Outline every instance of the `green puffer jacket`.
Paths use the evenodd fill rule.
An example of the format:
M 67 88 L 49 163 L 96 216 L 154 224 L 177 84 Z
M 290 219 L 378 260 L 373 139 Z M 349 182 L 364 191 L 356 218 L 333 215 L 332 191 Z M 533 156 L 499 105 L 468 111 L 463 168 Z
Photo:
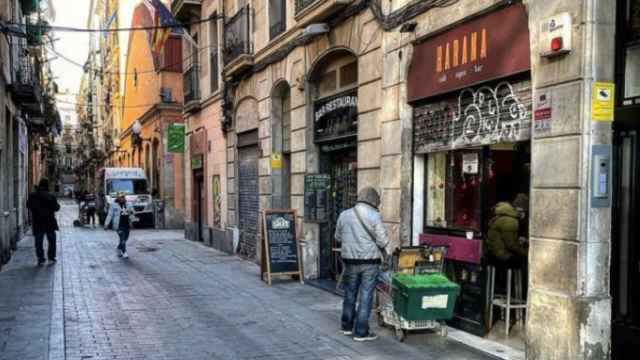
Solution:
M 501 202 L 496 205 L 495 214 L 497 215 L 490 221 L 489 226 L 487 242 L 488 252 L 496 258 L 505 261 L 515 255 L 527 256 L 527 249 L 520 244 L 518 237 L 518 231 L 519 223 L 517 210 L 510 204 L 506 202 Z

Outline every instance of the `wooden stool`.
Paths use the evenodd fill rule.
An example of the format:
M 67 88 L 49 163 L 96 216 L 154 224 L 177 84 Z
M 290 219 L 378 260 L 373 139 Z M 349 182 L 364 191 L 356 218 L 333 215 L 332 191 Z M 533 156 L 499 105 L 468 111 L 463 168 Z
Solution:
M 523 300 L 522 277 L 522 270 L 518 269 L 507 269 L 506 295 L 495 294 L 495 283 L 496 267 L 493 265 L 488 265 L 488 289 L 490 309 L 489 319 L 490 323 L 490 330 L 493 325 L 493 308 L 496 306 L 506 311 L 505 322 L 506 320 L 505 331 L 507 337 L 509 335 L 510 325 L 510 318 L 511 310 L 516 310 L 516 320 L 524 320 L 524 312 L 527 306 L 526 301 Z M 512 292 L 515 292 L 515 296 L 512 298 Z M 512 286 L 512 279 L 513 281 L 513 289 Z

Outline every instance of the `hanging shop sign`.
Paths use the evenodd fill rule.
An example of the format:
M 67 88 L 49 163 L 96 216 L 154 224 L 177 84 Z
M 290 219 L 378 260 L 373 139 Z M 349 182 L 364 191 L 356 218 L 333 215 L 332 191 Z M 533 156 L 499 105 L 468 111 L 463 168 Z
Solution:
M 296 211 L 291 209 L 283 210 L 267 210 L 262 213 L 262 244 L 261 279 L 264 280 L 266 274 L 266 282 L 271 285 L 273 275 L 287 275 L 299 277 L 298 278 L 302 284 L 303 278 L 300 245 L 297 237 L 296 226 Z
M 169 125 L 167 129 L 167 151 L 171 153 L 184 153 L 185 149 L 185 124 L 175 123 Z
M 357 120 L 357 109 L 358 103 L 357 90 L 341 94 L 317 101 L 314 106 L 314 126 L 315 142 L 322 142 L 353 137 L 357 136 L 358 125 Z
M 430 38 L 415 46 L 408 81 L 408 101 L 412 102 L 474 85 L 486 81 L 521 73 L 530 69 L 530 57 L 528 19 L 524 5 L 516 4 L 474 19 L 455 28 Z
M 512 83 L 507 81 L 485 85 L 475 88 L 467 88 L 439 101 L 416 107 L 414 111 L 414 140 L 416 153 L 424 153 L 465 148 L 507 142 L 514 142 L 528 140 L 531 136 L 532 105 L 531 88 L 531 82 L 527 80 Z
M 615 86 L 613 83 L 605 82 L 594 82 L 592 89 L 592 117 L 594 121 L 614 121 L 614 98 Z

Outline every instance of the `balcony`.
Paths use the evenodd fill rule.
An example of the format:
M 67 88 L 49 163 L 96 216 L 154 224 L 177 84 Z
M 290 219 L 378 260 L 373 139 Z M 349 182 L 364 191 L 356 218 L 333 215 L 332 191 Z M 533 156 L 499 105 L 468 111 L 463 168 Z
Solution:
M 199 77 L 200 73 L 198 64 L 193 64 L 195 65 L 190 66 L 187 71 L 183 74 L 184 98 L 184 112 L 189 113 L 194 112 L 200 109 L 200 86 Z
M 224 72 L 226 76 L 232 76 L 240 73 L 252 67 L 254 62 L 253 50 L 250 35 L 251 12 L 248 5 L 236 13 L 235 15 L 225 22 L 223 59 L 224 63 Z
M 295 18 L 300 26 L 305 26 L 317 22 L 321 22 L 350 4 L 354 0 L 295 0 Z
M 171 5 L 171 9 L 173 13 L 177 20 L 185 22 L 191 19 L 200 17 L 200 12 L 202 0 L 173 0 Z
M 22 107 L 24 111 L 32 117 L 42 116 L 44 110 L 42 92 L 39 69 L 39 65 L 34 59 L 24 53 L 18 57 L 14 66 L 15 72 L 10 86 L 10 90 L 13 95 L 14 101 Z

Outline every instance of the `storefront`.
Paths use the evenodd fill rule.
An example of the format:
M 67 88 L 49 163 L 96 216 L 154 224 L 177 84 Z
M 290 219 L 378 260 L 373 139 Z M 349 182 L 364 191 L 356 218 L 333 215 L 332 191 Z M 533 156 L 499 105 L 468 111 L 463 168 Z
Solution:
M 638 163 L 640 156 L 640 145 L 638 139 L 640 132 L 640 84 L 638 75 L 640 71 L 640 1 L 618 1 L 617 54 L 616 86 L 618 95 L 614 126 L 614 157 L 615 161 L 614 174 L 614 202 L 613 213 L 611 287 L 612 305 L 612 357 L 616 359 L 629 359 L 636 357 L 624 350 L 634 347 L 640 337 L 640 290 L 637 285 L 639 280 L 640 248 L 637 241 L 639 230 L 637 223 L 639 213 L 637 205 L 640 200 L 640 185 L 636 182 L 640 174 Z
M 319 161 L 318 167 L 319 173 L 305 176 L 305 222 L 319 223 L 319 280 L 330 289 L 335 289 L 334 281 L 341 272 L 339 245 L 335 243 L 334 233 L 337 220 L 341 212 L 355 205 L 357 197 L 358 175 L 358 75 L 357 58 L 349 52 L 338 50 L 322 59 L 313 73 L 312 78 L 313 87 L 312 98 L 313 140 Z
M 207 193 L 205 185 L 206 153 L 206 148 L 205 146 L 207 137 L 205 129 L 199 129 L 191 135 L 189 144 L 191 158 L 190 163 L 192 187 L 192 191 L 191 198 L 193 199 L 191 212 L 194 223 L 193 229 L 194 233 L 192 237 L 195 241 L 204 242 L 206 238 L 209 240 L 207 222 Z
M 413 130 L 414 152 L 414 242 L 422 244 L 449 244 L 448 275 L 463 287 L 452 325 L 480 336 L 487 336 L 498 321 L 499 309 L 494 310 L 495 319 L 489 319 L 490 293 L 488 286 L 489 231 L 496 213 L 517 219 L 521 250 L 525 252 L 528 235 L 528 212 L 529 208 L 532 113 L 532 99 L 528 20 L 524 5 L 516 4 L 468 20 L 453 28 L 416 42 L 409 75 L 408 100 L 414 109 Z M 523 323 L 512 329 L 512 338 L 524 333 Z M 523 269 L 526 277 L 526 255 L 523 255 Z M 505 275 L 497 273 L 498 280 Z M 526 286 L 525 278 L 520 282 Z

